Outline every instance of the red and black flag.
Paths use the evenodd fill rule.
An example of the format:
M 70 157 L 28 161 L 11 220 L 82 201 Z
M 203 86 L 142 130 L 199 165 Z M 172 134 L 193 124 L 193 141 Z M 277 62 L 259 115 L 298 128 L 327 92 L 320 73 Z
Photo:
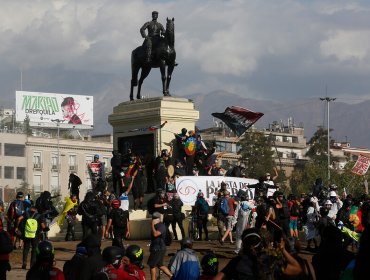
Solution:
M 254 112 L 244 108 L 236 106 L 232 106 L 225 109 L 224 113 L 212 113 L 212 117 L 213 116 L 220 119 L 239 137 L 250 127 L 261 118 L 265 114 L 258 112 Z

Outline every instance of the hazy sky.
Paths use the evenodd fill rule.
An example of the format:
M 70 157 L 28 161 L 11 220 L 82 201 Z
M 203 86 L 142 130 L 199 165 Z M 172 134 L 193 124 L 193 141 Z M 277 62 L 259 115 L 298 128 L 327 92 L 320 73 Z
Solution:
M 96 101 L 107 100 L 113 105 L 128 99 L 130 80 L 130 52 L 143 42 L 139 30 L 143 23 L 151 19 L 151 11 L 159 10 L 159 21 L 164 25 L 167 16 L 175 19 L 177 61 L 179 65 L 174 71 L 171 89 L 173 96 L 197 93 L 207 93 L 214 90 L 224 90 L 251 98 L 278 100 L 308 98 L 324 96 L 326 87 L 330 96 L 344 102 L 359 102 L 370 97 L 369 91 L 370 87 L 370 1 L 296 1 L 272 0 L 268 1 L 226 0 L 151 1 L 133 0 L 2 0 L 0 12 L 0 107 L 14 107 L 15 99 L 14 91 L 21 88 L 21 68 L 23 75 L 23 90 L 62 93 L 94 95 Z M 159 70 L 155 69 L 144 83 L 143 95 L 161 96 L 161 86 Z M 95 102 L 95 112 L 100 111 L 99 102 Z M 96 118 L 96 124 L 102 121 Z

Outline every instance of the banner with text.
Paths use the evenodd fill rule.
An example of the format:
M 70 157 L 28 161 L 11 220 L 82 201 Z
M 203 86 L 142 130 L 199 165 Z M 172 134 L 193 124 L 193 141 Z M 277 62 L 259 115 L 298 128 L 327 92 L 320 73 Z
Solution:
M 365 175 L 369 167 L 370 163 L 370 158 L 362 155 L 359 155 L 359 156 L 356 162 L 351 171 L 355 174 L 358 175 L 362 176 Z
M 56 123 L 62 128 L 70 128 L 74 127 L 80 129 L 92 129 L 93 123 L 93 96 L 78 95 L 62 94 L 50 93 L 36 92 L 16 91 L 16 122 L 23 122 L 28 116 L 30 123 L 30 125 L 34 127 L 56 127 Z
M 176 188 L 181 200 L 182 200 L 185 205 L 194 205 L 197 198 L 197 195 L 200 189 L 204 194 L 205 198 L 209 205 L 214 205 L 215 194 L 220 188 L 222 182 L 225 182 L 227 185 L 227 190 L 230 192 L 231 196 L 236 196 L 240 189 L 247 192 L 249 199 L 254 199 L 255 192 L 255 188 L 249 188 L 250 185 L 258 184 L 258 180 L 249 178 L 224 177 L 222 176 L 183 176 L 176 179 Z M 270 188 L 268 192 L 269 196 L 274 192 L 274 188 Z

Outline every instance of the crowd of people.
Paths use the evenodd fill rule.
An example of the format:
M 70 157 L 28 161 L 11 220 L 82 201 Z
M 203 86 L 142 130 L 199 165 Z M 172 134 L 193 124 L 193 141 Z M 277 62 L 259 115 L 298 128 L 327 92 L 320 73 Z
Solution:
M 370 274 L 370 235 L 370 209 L 369 196 L 354 197 L 350 194 L 340 194 L 336 185 L 324 186 L 322 179 L 318 178 L 309 194 L 287 195 L 272 185 L 278 174 L 276 168 L 272 177 L 268 172 L 254 185 L 248 187 L 254 190 L 252 197 L 245 189 L 232 194 L 227 183 L 222 181 L 212 201 L 207 200 L 203 192 L 199 190 L 195 203 L 192 207 L 188 236 L 185 235 L 183 203 L 176 189 L 176 177 L 186 175 L 225 175 L 237 177 L 244 177 L 244 166 L 237 166 L 227 171 L 216 165 L 215 161 L 210 161 L 215 148 L 208 149 L 199 136 L 182 129 L 181 134 L 176 134 L 177 148 L 177 158 L 173 159 L 171 150 L 163 150 L 152 164 L 130 151 L 124 157 L 114 150 L 112 160 L 112 188 L 108 190 L 104 175 L 104 165 L 99 160 L 99 155 L 94 155 L 94 161 L 88 166 L 93 188 L 80 200 L 79 188 L 82 183 L 76 174 L 71 174 L 69 182 L 70 195 L 66 197 L 64 209 L 59 214 L 53 205 L 51 193 L 44 191 L 34 203 L 30 196 L 18 191 L 15 199 L 6 210 L 0 202 L 0 279 L 6 279 L 6 273 L 10 270 L 9 255 L 16 247 L 23 249 L 22 268 L 27 269 L 29 250 L 31 254 L 27 279 L 145 279 L 143 268 L 144 250 L 136 245 L 127 246 L 126 241 L 131 235 L 129 210 L 147 209 L 151 219 L 151 239 L 147 264 L 150 270 L 150 279 L 156 279 L 161 273 L 172 279 L 367 279 Z M 53 244 L 48 239 L 49 223 L 59 215 L 58 224 L 67 223 L 65 241 L 77 240 L 75 229 L 78 214 L 82 217 L 82 241 L 77 245 L 75 255 L 64 264 L 63 271 L 55 267 Z M 212 241 L 217 242 L 215 248 L 232 247 L 235 255 L 220 272 L 217 249 L 205 253 L 199 262 L 198 253 L 194 248 L 195 241 Z M 173 240 L 179 240 L 181 247 L 168 264 L 164 264 L 167 248 Z M 300 256 L 302 240 L 307 244 L 305 251 L 313 254 L 312 262 Z M 155 192 L 154 196 L 144 205 L 144 191 Z M 210 224 L 217 225 L 218 237 L 211 236 L 209 229 Z M 112 240 L 112 245 L 101 251 L 101 242 L 106 239 Z M 128 196 L 133 193 L 134 203 L 130 208 Z M 192 151 L 190 143 L 200 147 Z M 153 183 L 153 190 L 148 186 Z M 173 169 L 169 168 L 174 161 Z

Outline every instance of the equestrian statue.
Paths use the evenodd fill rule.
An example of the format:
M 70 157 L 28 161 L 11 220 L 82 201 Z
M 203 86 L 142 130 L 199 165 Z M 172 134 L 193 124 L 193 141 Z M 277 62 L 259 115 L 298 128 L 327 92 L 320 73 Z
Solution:
M 149 74 L 152 68 L 160 68 L 163 91 L 163 96 L 170 96 L 169 89 L 171 78 L 171 76 L 175 66 L 177 65 L 175 61 L 176 57 L 176 52 L 174 46 L 175 41 L 174 30 L 174 18 L 170 19 L 167 18 L 166 29 L 165 31 L 163 27 L 157 20 L 158 16 L 158 12 L 154 11 L 152 13 L 152 21 L 146 22 L 140 30 L 141 35 L 145 39 L 143 45 L 138 47 L 132 51 L 131 60 L 131 66 L 132 74 L 130 94 L 130 100 L 134 100 L 133 93 L 134 87 L 138 86 L 137 99 L 141 99 L 141 87 L 144 80 Z M 138 82 L 138 73 L 141 68 L 141 74 Z

